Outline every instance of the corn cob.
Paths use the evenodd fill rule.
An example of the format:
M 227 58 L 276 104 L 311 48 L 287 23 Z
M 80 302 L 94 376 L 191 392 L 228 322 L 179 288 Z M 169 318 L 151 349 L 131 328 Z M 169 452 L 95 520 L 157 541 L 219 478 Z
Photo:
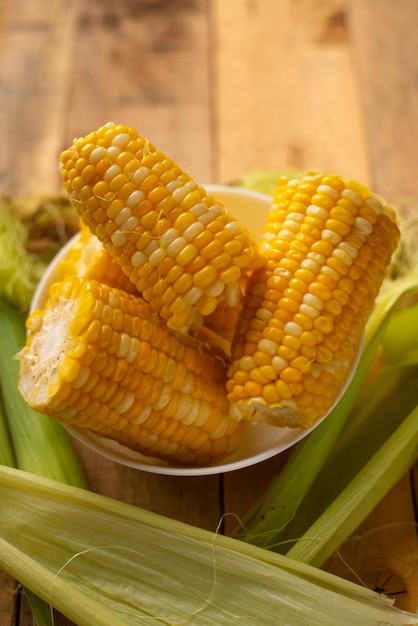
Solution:
M 338 176 L 309 172 L 299 181 L 282 178 L 279 182 L 259 249 L 267 260 L 265 267 L 253 273 L 245 296 L 242 314 L 234 341 L 227 385 L 228 396 L 236 416 L 251 419 L 267 419 L 280 426 L 310 427 L 330 410 L 343 387 L 359 348 L 367 318 L 372 308 L 399 237 L 394 211 L 362 185 Z
M 241 224 L 230 216 L 224 208 L 175 163 L 130 127 L 110 123 L 82 138 L 75 140 L 72 146 L 61 154 L 61 170 L 64 186 L 73 205 L 83 220 L 115 259 L 156 313 L 167 321 L 168 327 L 181 334 L 188 334 L 189 330 L 200 326 L 204 317 L 210 315 L 222 299 L 230 308 L 238 305 L 241 297 L 240 282 L 247 272 L 263 264 L 256 247 Z
M 190 341 L 188 346 L 171 333 L 161 322 L 155 321 L 155 315 L 147 302 L 123 291 L 100 283 L 70 276 L 63 281 L 52 286 L 46 308 L 34 310 L 27 320 L 28 336 L 26 345 L 19 355 L 20 363 L 19 389 L 31 407 L 67 424 L 85 428 L 144 454 L 182 465 L 213 463 L 230 453 L 238 446 L 243 430 L 243 424 L 228 416 L 229 405 L 225 390 L 226 366 L 221 359 L 207 353 Z
M 103 245 L 84 223 L 80 221 L 80 231 L 79 236 L 69 247 L 65 256 L 59 262 L 57 268 L 58 279 L 63 279 L 71 275 L 75 275 L 83 278 L 87 280 L 95 280 L 101 283 L 124 290 L 128 293 L 140 296 L 135 286 L 123 272 L 121 267 L 111 255 L 106 250 Z

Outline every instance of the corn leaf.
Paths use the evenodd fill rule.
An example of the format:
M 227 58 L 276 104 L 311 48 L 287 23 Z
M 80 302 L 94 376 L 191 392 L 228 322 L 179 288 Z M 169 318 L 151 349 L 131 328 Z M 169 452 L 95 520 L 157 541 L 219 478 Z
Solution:
M 0 466 L 0 565 L 80 626 L 134 625 L 152 619 L 165 624 L 227 625 L 242 624 L 335 626 L 343 625 L 417 624 L 417 617 L 394 608 L 387 599 L 355 584 L 284 556 L 176 521 L 106 497 L 17 470 Z

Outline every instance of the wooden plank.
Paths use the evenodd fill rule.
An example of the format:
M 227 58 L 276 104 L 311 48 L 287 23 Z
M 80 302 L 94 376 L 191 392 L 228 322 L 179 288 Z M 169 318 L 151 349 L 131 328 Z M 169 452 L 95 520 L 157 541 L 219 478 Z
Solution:
M 413 0 L 400 0 L 394 3 L 389 0 L 378 0 L 374 2 L 364 2 L 360 0 L 352 0 L 350 25 L 353 60 L 355 66 L 360 104 L 363 110 L 371 183 L 378 192 L 389 197 L 416 197 L 418 121 L 418 41 L 416 35 L 416 25 L 418 18 L 418 4 Z
M 241 0 L 214 0 L 214 22 L 217 26 L 215 63 L 216 85 L 215 109 L 217 134 L 217 176 L 224 181 L 234 180 L 247 172 L 260 169 L 280 170 L 284 168 L 328 170 L 368 182 L 368 168 L 365 156 L 364 131 L 359 113 L 355 78 L 351 62 L 347 25 L 348 2 L 341 0 L 329 0 L 319 3 L 313 0 L 294 2 L 290 0 L 253 0 L 245 2 Z

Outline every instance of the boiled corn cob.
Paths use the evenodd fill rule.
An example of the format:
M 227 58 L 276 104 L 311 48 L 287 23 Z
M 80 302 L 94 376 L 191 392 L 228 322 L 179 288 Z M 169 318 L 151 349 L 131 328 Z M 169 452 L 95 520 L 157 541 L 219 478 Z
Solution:
M 27 318 L 28 336 L 26 345 L 19 355 L 20 363 L 19 389 L 31 407 L 67 424 L 88 429 L 101 436 L 115 440 L 131 449 L 181 465 L 214 463 L 238 447 L 243 430 L 243 424 L 228 416 L 228 404 L 225 387 L 226 365 L 220 358 L 208 354 L 190 341 L 187 346 L 158 322 L 149 304 L 142 299 L 103 284 L 71 276 L 50 288 L 50 297 L 44 310 L 37 309 Z
M 79 236 L 70 245 L 65 255 L 59 262 L 57 268 L 57 275 L 59 279 L 63 279 L 70 275 L 75 275 L 88 280 L 96 280 L 101 283 L 124 290 L 129 293 L 139 296 L 139 293 L 134 285 L 122 270 L 120 266 L 86 225 L 81 220 Z
M 183 335 L 202 324 L 202 318 L 211 314 L 221 300 L 231 307 L 237 307 L 241 298 L 240 282 L 247 272 L 263 264 L 256 247 L 242 225 L 228 214 L 224 208 L 176 164 L 130 127 L 109 123 L 83 138 L 76 139 L 71 147 L 61 154 L 61 170 L 64 186 L 73 205 L 84 221 L 118 263 L 156 313 L 166 320 L 169 328 Z
M 326 414 L 335 402 L 346 380 L 359 348 L 367 318 L 372 308 L 399 237 L 394 211 L 364 186 L 337 176 L 309 172 L 300 180 L 280 179 L 259 249 L 267 260 L 266 266 L 254 272 L 248 287 L 234 343 L 227 384 L 228 396 L 236 416 L 253 419 L 267 419 L 273 423 L 283 426 L 309 427 Z

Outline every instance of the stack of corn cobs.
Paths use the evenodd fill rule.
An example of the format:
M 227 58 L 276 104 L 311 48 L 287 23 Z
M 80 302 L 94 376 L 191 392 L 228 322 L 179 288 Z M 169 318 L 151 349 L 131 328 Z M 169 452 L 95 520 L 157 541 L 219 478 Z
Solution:
M 20 354 L 20 390 L 31 407 L 69 425 L 85 428 L 145 454 L 177 464 L 213 464 L 238 449 L 246 424 L 252 420 L 266 420 L 276 427 L 310 427 L 330 410 L 344 385 L 358 351 L 368 316 L 372 309 L 400 235 L 393 209 L 362 185 L 339 176 L 309 172 L 299 180 L 279 179 L 261 241 L 256 243 L 244 227 L 182 169 L 130 127 L 110 123 L 80 139 L 60 155 L 63 185 L 81 220 L 81 233 L 59 266 L 62 280 L 51 286 L 47 305 L 29 315 L 27 343 Z

